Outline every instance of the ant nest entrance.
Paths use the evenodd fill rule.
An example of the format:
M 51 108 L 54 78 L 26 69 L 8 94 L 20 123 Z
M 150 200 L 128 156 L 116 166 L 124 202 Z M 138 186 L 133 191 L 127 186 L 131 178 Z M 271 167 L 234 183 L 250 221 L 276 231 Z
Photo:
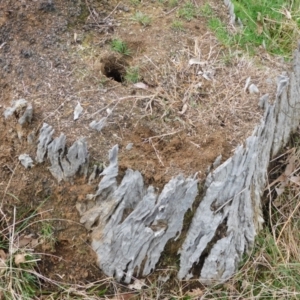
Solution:
M 128 63 L 122 58 L 119 58 L 113 55 L 109 55 L 109 56 L 102 58 L 101 61 L 102 64 L 101 69 L 102 74 L 109 78 L 113 79 L 115 81 L 120 83 L 124 82 L 124 77 L 126 73 L 126 68 L 128 67 Z

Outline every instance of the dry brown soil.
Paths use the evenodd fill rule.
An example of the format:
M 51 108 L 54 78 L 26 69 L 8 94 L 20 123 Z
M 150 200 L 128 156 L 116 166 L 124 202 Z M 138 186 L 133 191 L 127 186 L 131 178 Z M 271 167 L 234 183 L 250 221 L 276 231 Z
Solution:
M 44 121 L 55 128 L 55 136 L 65 132 L 69 146 L 79 137 L 85 136 L 88 142 L 91 164 L 107 164 L 108 151 L 114 144 L 120 144 L 119 163 L 122 172 L 129 168 L 139 170 L 144 176 L 146 183 L 161 188 L 171 177 L 180 173 L 191 175 L 197 173 L 200 180 L 204 180 L 207 167 L 222 153 L 222 162 L 229 157 L 236 146 L 249 135 L 264 113 L 257 106 L 259 96 L 274 89 L 276 71 L 260 58 L 248 58 L 239 51 L 234 51 L 221 45 L 207 26 L 207 20 L 203 15 L 188 22 L 178 18 L 178 7 L 174 8 L 156 1 L 142 1 L 136 6 L 131 0 L 116 1 L 84 0 L 55 0 L 51 1 L 1 0 L 0 5 L 0 111 L 2 116 L 5 109 L 11 105 L 11 101 L 23 98 L 34 105 L 34 115 L 32 123 L 23 129 L 18 126 L 16 117 L 5 119 L 0 116 L 0 189 L 3 213 L 9 222 L 13 221 L 13 207 L 16 207 L 16 220 L 22 220 L 36 212 L 35 224 L 25 229 L 22 234 L 40 236 L 42 224 L 46 222 L 52 225 L 56 244 L 51 246 L 45 241 L 35 251 L 45 253 L 39 267 L 41 273 L 52 279 L 80 283 L 95 281 L 103 277 L 90 246 L 89 233 L 79 223 L 79 215 L 75 207 L 76 202 L 84 199 L 86 194 L 95 192 L 97 182 L 90 186 L 83 178 L 76 178 L 73 183 L 58 183 L 47 170 L 48 164 L 41 164 L 27 170 L 18 162 L 18 156 L 24 152 L 35 158 L 36 144 L 27 144 L 27 135 L 33 132 L 36 138 Z M 128 67 L 139 67 L 140 81 L 147 85 L 148 89 L 139 89 L 127 82 L 121 82 Z M 206 63 L 205 68 L 213 72 L 213 80 L 208 80 L 197 73 L 202 70 L 200 66 L 187 64 L 191 58 L 197 58 Z M 111 41 L 116 38 L 123 40 L 130 50 L 130 55 L 122 55 L 111 50 Z M 244 92 L 245 81 L 249 75 L 260 90 L 260 95 L 251 95 Z M 108 116 L 108 125 L 100 132 L 89 129 L 89 122 Z M 138 10 L 151 17 L 150 26 L 144 26 L 131 19 Z M 213 10 L 227 22 L 226 8 L 217 1 L 210 1 Z M 73 111 L 79 100 L 84 110 L 78 121 L 73 121 Z M 173 30 L 173 20 L 181 20 L 184 30 Z M 193 1 L 200 8 L 206 1 Z M 126 150 L 127 143 L 133 143 L 132 150 Z

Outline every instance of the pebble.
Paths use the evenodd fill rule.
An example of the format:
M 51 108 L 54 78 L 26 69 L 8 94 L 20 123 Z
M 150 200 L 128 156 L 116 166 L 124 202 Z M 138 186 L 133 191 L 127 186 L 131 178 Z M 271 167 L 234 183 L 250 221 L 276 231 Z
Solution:
M 119 4 L 118 9 L 123 11 L 126 12 L 130 12 L 130 8 L 125 5 L 120 5 Z
M 128 143 L 127 147 L 126 145 L 126 150 L 128 150 L 128 151 L 132 149 L 133 147 L 133 143 Z

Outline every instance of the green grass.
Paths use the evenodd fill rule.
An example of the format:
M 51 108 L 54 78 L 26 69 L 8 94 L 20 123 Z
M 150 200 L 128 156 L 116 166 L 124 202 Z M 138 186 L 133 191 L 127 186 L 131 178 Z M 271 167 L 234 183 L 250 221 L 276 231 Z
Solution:
M 171 25 L 171 28 L 176 31 L 184 31 L 184 27 L 182 22 L 178 20 L 174 20 Z
M 231 35 L 228 32 L 225 26 L 222 22 L 218 17 L 213 17 L 208 20 L 208 26 L 215 34 L 218 40 L 223 44 L 227 46 L 228 46 L 232 45 L 233 41 L 233 39 Z
M 141 0 L 130 0 L 130 3 L 135 6 L 139 5 L 141 2 Z
M 151 18 L 147 15 L 143 13 L 138 11 L 138 13 L 137 11 L 133 17 L 132 16 L 132 20 L 133 20 L 140 23 L 141 25 L 145 26 L 149 26 L 151 22 Z
M 8 269 L 5 270 L 3 274 L 3 281 L 6 282 L 9 280 L 12 284 L 12 289 L 4 290 L 5 299 L 21 299 L 31 299 L 35 296 L 39 286 L 38 278 L 35 274 L 35 269 L 37 266 L 36 259 L 31 253 L 27 252 L 28 253 L 17 253 L 9 258 L 13 261 Z M 19 255 L 24 258 L 24 262 L 16 264 L 16 259 Z M 6 262 L 10 264 L 10 261 Z
M 111 48 L 112 50 L 124 55 L 130 55 L 131 51 L 128 48 L 125 42 L 119 39 L 113 39 L 111 43 Z
M 40 231 L 40 235 L 43 242 L 44 243 L 48 245 L 51 249 L 51 251 L 54 251 L 55 249 L 55 245 L 57 241 L 54 235 L 54 231 L 53 227 L 50 223 L 46 222 L 42 222 L 41 230 Z
M 8 233 L 9 228 L 1 228 L 2 238 L 7 242 L 1 243 L 0 254 L 0 298 L 10 300 L 33 299 L 39 290 L 40 285 L 39 282 L 39 275 L 36 271 L 37 267 L 38 256 L 34 255 L 30 249 L 22 248 L 18 248 L 16 244 L 16 232 L 12 235 Z
M 285 245 L 283 248 L 279 248 L 276 244 L 271 232 L 266 228 L 256 238 L 255 248 L 251 255 L 245 258 L 241 265 L 241 269 L 233 278 L 223 285 L 217 285 L 207 289 L 207 299 L 263 299 L 300 299 L 300 272 L 299 274 L 300 263 L 294 260 L 286 261 L 283 253 L 289 245 Z
M 220 42 L 226 46 L 241 48 L 254 55 L 260 47 L 264 47 L 268 52 L 288 58 L 291 57 L 292 52 L 297 47 L 297 42 L 300 38 L 300 32 L 299 28 L 300 22 L 300 16 L 299 1 L 269 0 L 234 0 L 235 11 L 236 17 L 241 20 L 242 28 L 237 26 L 237 30 L 233 31 L 228 31 L 229 27 L 224 23 L 221 20 L 214 12 L 211 6 L 207 3 L 200 8 L 200 14 L 207 18 L 208 26 L 216 35 Z
M 192 2 L 188 1 L 179 9 L 178 13 L 179 17 L 180 17 L 188 21 L 190 21 L 198 16 L 198 10 L 197 8 Z
M 178 0 L 169 0 L 168 3 L 169 6 L 173 8 L 177 6 L 178 4 Z
M 200 7 L 200 12 L 202 16 L 209 17 L 213 15 L 213 11 L 211 5 L 210 7 L 209 3 L 205 3 L 204 5 Z
M 243 46 L 251 44 L 256 47 L 263 45 L 272 53 L 286 56 L 287 54 L 292 52 L 295 47 L 294 39 L 298 37 L 299 38 L 299 1 L 271 0 L 247 0 L 240 0 L 238 1 L 233 1 L 235 8 L 235 13 L 238 18 L 240 18 L 244 26 L 244 28 L 238 39 L 241 46 Z M 291 17 L 289 20 L 289 13 Z
M 126 69 L 126 73 L 124 77 L 125 82 L 130 83 L 136 83 L 140 80 L 139 69 L 138 67 L 130 67 Z

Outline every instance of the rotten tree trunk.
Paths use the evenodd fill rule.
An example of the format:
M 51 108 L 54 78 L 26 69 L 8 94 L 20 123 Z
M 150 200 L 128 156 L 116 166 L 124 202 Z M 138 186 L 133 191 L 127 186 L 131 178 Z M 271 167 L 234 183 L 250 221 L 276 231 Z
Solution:
M 288 75 L 279 75 L 276 99 L 273 104 L 269 104 L 267 94 L 260 99 L 265 109 L 265 114 L 260 124 L 245 142 L 245 146 L 239 146 L 232 157 L 208 175 L 205 185 L 206 192 L 195 214 L 180 251 L 180 269 L 178 275 L 179 279 L 197 276 L 204 283 L 223 282 L 233 275 L 244 253 L 250 250 L 254 243 L 255 236 L 262 227 L 261 195 L 266 185 L 267 171 L 270 160 L 288 141 L 290 136 L 296 129 L 300 121 L 300 94 L 298 87 L 300 83 L 300 55 L 298 49 L 295 54 L 293 71 Z M 192 205 L 198 193 L 195 176 L 186 179 L 179 175 L 166 184 L 159 196 L 153 187 L 145 187 L 142 176 L 138 171 L 128 170 L 119 186 L 117 182 L 118 170 L 118 149 L 116 145 L 110 152 L 110 164 L 102 173 L 103 177 L 99 184 L 95 195 L 88 195 L 85 203 L 78 203 L 77 208 L 81 215 L 81 221 L 92 234 L 93 239 L 92 246 L 99 258 L 99 267 L 108 275 L 129 283 L 134 273 L 145 276 L 154 269 L 167 242 L 178 239 L 181 232 L 185 213 Z M 65 147 L 65 135 L 52 140 L 54 129 L 45 123 L 40 132 L 36 161 L 43 162 L 46 156 L 51 163 L 50 172 L 59 180 L 69 180 L 78 172 L 87 175 L 89 157 L 85 140 L 81 139 L 74 143 L 66 153 L 59 151 Z M 201 270 L 199 274 L 193 274 L 193 266 L 201 262 Z

